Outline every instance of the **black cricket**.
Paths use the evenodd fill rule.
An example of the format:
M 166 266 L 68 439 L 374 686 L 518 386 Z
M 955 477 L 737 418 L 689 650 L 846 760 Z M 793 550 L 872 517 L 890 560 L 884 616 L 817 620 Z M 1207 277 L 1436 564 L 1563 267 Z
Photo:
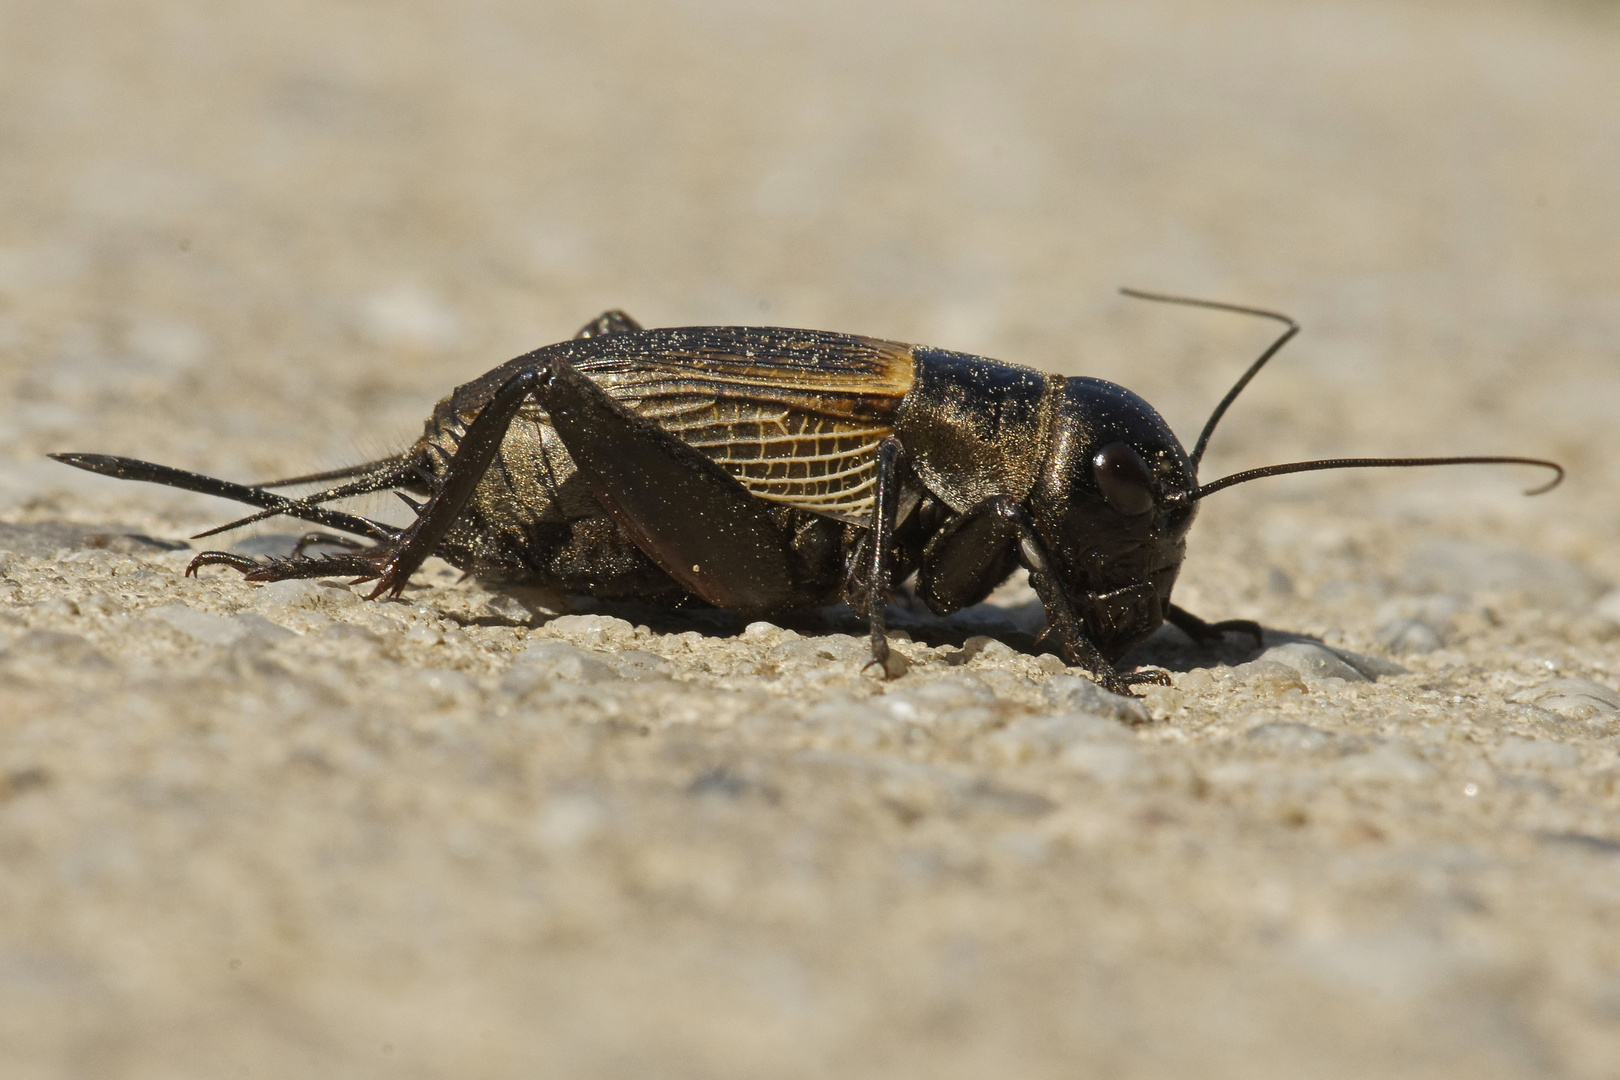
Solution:
M 1334 459 L 1273 465 L 1198 484 L 1197 467 L 1217 423 L 1248 382 L 1299 329 L 1292 318 L 1256 308 L 1124 290 L 1135 297 L 1270 318 L 1287 326 L 1215 408 L 1189 455 L 1152 406 L 1125 388 L 1096 378 L 1060 376 L 977 356 L 847 334 L 778 328 L 714 327 L 645 329 L 620 311 L 606 312 L 568 340 L 520 356 L 457 389 L 436 406 L 420 439 L 399 455 L 347 468 L 246 486 L 127 458 L 88 454 L 50 455 L 88 471 L 213 494 L 263 508 L 201 537 L 281 514 L 372 540 L 309 533 L 290 557 L 263 562 L 223 551 L 202 552 L 187 569 L 226 564 L 253 582 L 342 575 L 377 583 L 370 596 L 397 595 L 430 554 L 485 580 L 678 607 L 699 603 L 760 615 L 842 600 L 869 620 L 873 665 L 886 666 L 885 607 L 893 586 L 915 573 L 915 594 L 940 616 L 979 602 L 1020 566 L 1027 570 L 1066 662 L 1083 668 L 1110 692 L 1169 680 L 1163 671 L 1118 672 L 1112 664 L 1168 620 L 1202 644 L 1231 631 L 1262 638 L 1251 621 L 1206 622 L 1169 602 L 1199 500 L 1218 490 L 1261 477 L 1324 469 L 1455 464 L 1526 464 L 1556 471 L 1545 492 L 1563 479 L 1559 464 L 1525 457 Z M 333 499 L 394 489 L 418 514 L 403 530 L 326 507 Z M 295 499 L 269 489 L 346 481 Z M 348 549 L 315 559 L 302 554 L 313 543 Z

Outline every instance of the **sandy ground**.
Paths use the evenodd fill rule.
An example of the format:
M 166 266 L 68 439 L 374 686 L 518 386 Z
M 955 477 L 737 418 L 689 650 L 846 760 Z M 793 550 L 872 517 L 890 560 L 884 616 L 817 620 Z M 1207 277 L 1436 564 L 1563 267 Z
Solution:
M 1620 1069 L 1620 208 L 1620 12 L 1611 3 L 1120 4 L 175 2 L 0 0 L 0 1073 L 8 1077 L 1613 1077 Z M 370 604 L 336 583 L 250 587 L 222 570 L 183 580 L 186 536 L 232 512 L 219 501 L 79 474 L 42 458 L 53 449 L 120 452 L 243 480 L 342 464 L 407 441 L 440 393 L 617 305 L 650 324 L 769 323 L 867 332 L 1119 380 L 1148 397 L 1186 437 L 1270 333 L 1263 323 L 1124 301 L 1120 283 L 1287 309 L 1307 330 L 1233 411 L 1205 475 L 1303 456 L 1486 452 L 1552 455 L 1571 467 L 1563 489 L 1525 500 L 1525 469 L 1275 479 L 1212 497 L 1195 529 L 1178 599 L 1206 617 L 1262 619 L 1273 651 L 1199 649 L 1167 630 L 1132 659 L 1171 668 L 1177 685 L 1135 704 L 1107 698 L 1029 647 L 1040 618 L 1022 585 L 946 625 L 897 611 L 909 672 L 886 685 L 860 676 L 859 627 L 834 609 L 769 624 L 589 608 L 554 619 L 431 564 L 398 603 Z

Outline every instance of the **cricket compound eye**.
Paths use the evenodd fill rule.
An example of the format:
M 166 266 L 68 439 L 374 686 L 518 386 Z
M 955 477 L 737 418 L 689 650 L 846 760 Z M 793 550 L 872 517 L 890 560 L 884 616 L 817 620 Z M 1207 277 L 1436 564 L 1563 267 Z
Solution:
M 1155 502 L 1152 487 L 1152 476 L 1146 464 L 1132 447 L 1121 441 L 1104 446 L 1093 458 L 1093 472 L 1097 483 L 1110 507 L 1123 515 L 1136 516 L 1152 510 Z

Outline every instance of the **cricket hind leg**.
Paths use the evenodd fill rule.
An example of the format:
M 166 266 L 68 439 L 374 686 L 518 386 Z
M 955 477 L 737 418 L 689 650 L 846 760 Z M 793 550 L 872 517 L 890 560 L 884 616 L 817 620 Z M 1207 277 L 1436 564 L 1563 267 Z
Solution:
M 642 552 L 687 591 L 710 604 L 739 611 L 764 613 L 813 602 L 829 591 L 796 543 L 792 521 L 773 515 L 770 505 L 755 497 L 720 466 L 655 423 L 623 406 L 559 356 L 552 362 L 537 395 L 577 469 L 579 477 L 605 511 Z

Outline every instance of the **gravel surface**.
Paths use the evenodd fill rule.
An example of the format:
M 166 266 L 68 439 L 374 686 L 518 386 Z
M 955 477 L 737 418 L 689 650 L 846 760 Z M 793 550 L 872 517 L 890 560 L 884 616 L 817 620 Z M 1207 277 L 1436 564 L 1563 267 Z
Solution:
M 1620 11 L 1611 3 L 1120 4 L 362 3 L 0 0 L 0 1073 L 7 1077 L 1611 1077 L 1620 1069 L 1620 283 Z M 241 480 L 334 467 L 402 445 L 448 389 L 617 305 L 649 324 L 762 323 L 858 331 L 1114 379 L 1145 395 L 1187 437 L 1271 332 L 1265 323 L 1120 299 L 1120 283 L 1280 307 L 1307 328 L 1235 407 L 1205 461 L 1206 477 L 1306 455 L 1508 453 L 1553 456 L 1571 468 L 1562 489 L 1527 500 L 1528 469 L 1281 477 L 1212 496 L 1193 531 L 1178 602 L 1209 619 L 1259 619 L 1267 641 L 1202 648 L 1166 628 L 1128 660 L 1168 668 L 1176 685 L 1118 699 L 1035 649 L 1042 614 L 1023 581 L 948 621 L 896 600 L 893 681 L 864 676 L 861 624 L 840 607 L 756 622 L 490 590 L 433 561 L 395 603 L 325 580 L 252 587 L 224 569 L 183 578 L 193 534 L 233 512 L 218 500 L 80 474 L 42 458 L 49 450 L 123 453 Z M 295 530 L 271 521 L 236 550 L 285 551 Z

